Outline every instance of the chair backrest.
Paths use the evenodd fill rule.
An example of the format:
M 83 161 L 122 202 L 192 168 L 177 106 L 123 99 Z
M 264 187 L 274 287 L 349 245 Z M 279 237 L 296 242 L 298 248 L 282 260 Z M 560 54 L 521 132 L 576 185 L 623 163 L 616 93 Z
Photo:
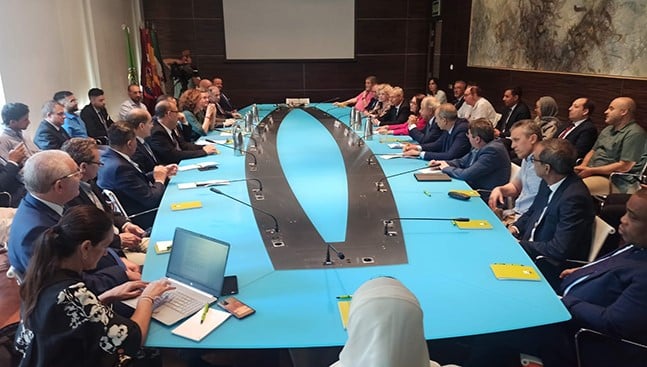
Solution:
M 103 193 L 103 194 L 106 198 L 108 203 L 112 208 L 114 213 L 116 214 L 120 214 L 127 218 L 128 218 L 128 216 L 124 208 L 119 201 L 115 193 L 110 190 L 104 188 Z
M 510 180 L 516 176 L 520 170 L 521 168 L 520 166 L 514 163 L 511 163 L 511 169 Z
M 602 247 L 608 236 L 616 232 L 615 228 L 610 225 L 598 216 L 595 216 L 595 219 L 593 227 L 593 233 L 591 245 L 588 258 L 588 261 L 591 262 L 595 260 Z

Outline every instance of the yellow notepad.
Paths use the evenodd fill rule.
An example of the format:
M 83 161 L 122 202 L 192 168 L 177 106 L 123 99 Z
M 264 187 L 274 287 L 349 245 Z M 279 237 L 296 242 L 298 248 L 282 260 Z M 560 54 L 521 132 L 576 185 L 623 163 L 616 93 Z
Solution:
M 496 263 L 490 265 L 491 268 L 496 278 L 502 280 L 528 280 L 539 281 L 541 278 L 534 268 L 530 266 L 518 264 L 510 264 Z
M 486 220 L 480 220 L 474 219 L 472 220 L 466 221 L 460 222 L 462 221 L 453 221 L 454 225 L 461 229 L 469 229 L 474 230 L 487 229 L 491 229 L 493 228 L 491 224 Z
M 471 197 L 479 197 L 480 195 L 480 193 L 478 191 L 474 190 L 451 190 L 452 192 L 456 192 L 461 193 L 467 195 Z
M 350 308 L 351 301 L 349 300 L 341 300 L 339 301 L 338 302 L 338 306 L 341 320 L 344 330 L 345 328 L 346 330 L 348 321 Z
M 157 241 L 154 247 L 156 253 L 159 254 L 169 253 L 171 251 L 172 245 L 172 241 Z
M 196 208 L 200 208 L 203 206 L 202 205 L 201 201 L 187 201 L 189 202 L 185 202 L 173 203 L 171 205 L 171 210 L 175 211 L 179 210 L 183 210 Z

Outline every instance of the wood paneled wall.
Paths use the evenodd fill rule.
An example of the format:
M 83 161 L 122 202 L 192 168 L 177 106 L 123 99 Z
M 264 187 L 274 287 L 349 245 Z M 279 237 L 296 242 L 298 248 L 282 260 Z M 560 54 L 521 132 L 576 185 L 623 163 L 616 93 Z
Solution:
M 629 96 L 636 100 L 638 107 L 638 120 L 643 126 L 647 126 L 647 80 L 634 80 L 615 78 L 572 75 L 540 72 L 527 72 L 467 67 L 467 59 L 471 6 L 471 0 L 461 1 L 442 0 L 442 36 L 440 70 L 441 83 L 446 86 L 454 80 L 461 79 L 477 82 L 484 90 L 485 95 L 500 112 L 502 105 L 501 98 L 505 88 L 509 86 L 522 85 L 524 92 L 524 99 L 532 111 L 535 102 L 540 96 L 548 95 L 555 98 L 559 106 L 559 117 L 563 120 L 567 119 L 569 107 L 574 99 L 581 97 L 591 98 L 596 104 L 593 120 L 601 127 L 604 123 L 604 112 L 612 99 L 619 96 Z M 453 70 L 449 69 L 453 64 Z
M 143 0 L 144 19 L 155 24 L 163 57 L 178 57 L 182 49 L 191 49 L 194 62 L 203 77 L 210 78 L 217 76 L 223 78 L 226 92 L 239 107 L 254 102 L 278 103 L 289 97 L 309 97 L 314 102 L 338 97 L 343 100 L 352 97 L 362 90 L 365 76 L 376 75 L 379 80 L 403 87 L 408 95 L 423 91 L 426 83 L 428 33 L 430 20 L 428 16 L 430 0 L 356 0 L 356 59 L 352 61 L 298 62 L 233 62 L 225 61 L 223 13 L 222 0 Z

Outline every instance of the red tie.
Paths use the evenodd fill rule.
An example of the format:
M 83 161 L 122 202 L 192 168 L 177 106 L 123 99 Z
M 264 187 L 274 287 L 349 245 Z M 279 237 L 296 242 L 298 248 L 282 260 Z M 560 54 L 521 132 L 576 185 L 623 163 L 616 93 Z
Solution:
M 569 131 L 575 127 L 576 126 L 572 123 L 563 131 L 562 132 L 558 137 L 558 138 L 563 139 Z

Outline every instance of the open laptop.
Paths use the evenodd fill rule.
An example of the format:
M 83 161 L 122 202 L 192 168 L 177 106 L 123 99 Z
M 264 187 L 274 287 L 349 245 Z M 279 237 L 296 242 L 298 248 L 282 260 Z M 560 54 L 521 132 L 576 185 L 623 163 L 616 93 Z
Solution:
M 176 228 L 167 269 L 166 276 L 176 289 L 165 293 L 154 305 L 153 318 L 167 325 L 171 325 L 200 310 L 204 305 L 214 303 L 222 293 L 225 269 L 230 247 L 229 243 L 215 239 L 181 228 Z M 128 306 L 135 308 L 137 304 L 138 298 L 124 301 Z

